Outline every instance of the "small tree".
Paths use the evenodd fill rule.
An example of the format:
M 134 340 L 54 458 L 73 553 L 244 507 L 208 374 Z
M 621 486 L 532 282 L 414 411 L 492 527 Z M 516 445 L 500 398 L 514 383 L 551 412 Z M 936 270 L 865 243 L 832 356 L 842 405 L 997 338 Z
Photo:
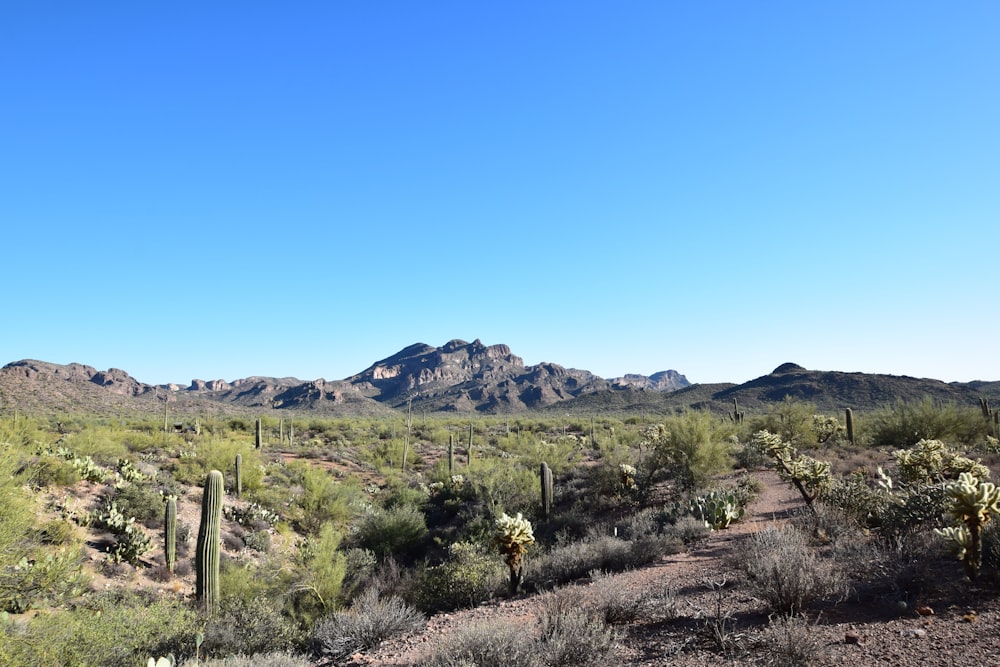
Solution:
M 532 524 L 519 513 L 514 518 L 504 513 L 496 521 L 496 527 L 495 540 L 501 554 L 505 556 L 505 561 L 510 571 L 509 590 L 511 596 L 517 595 L 524 578 L 524 566 L 523 559 L 529 545 L 534 543 Z

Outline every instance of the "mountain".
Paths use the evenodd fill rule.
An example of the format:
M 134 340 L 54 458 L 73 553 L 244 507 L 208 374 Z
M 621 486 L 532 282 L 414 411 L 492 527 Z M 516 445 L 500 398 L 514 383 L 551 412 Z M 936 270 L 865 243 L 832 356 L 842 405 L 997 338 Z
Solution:
M 671 392 L 623 391 L 619 388 L 587 395 L 559 405 L 558 409 L 564 412 L 669 412 L 685 408 L 706 409 L 718 412 L 732 412 L 735 399 L 742 410 L 761 413 L 770 406 L 787 398 L 812 404 L 819 412 L 836 413 L 848 407 L 863 411 L 888 407 L 899 401 L 914 402 L 929 398 L 936 401 L 977 407 L 981 396 L 995 403 L 1000 399 L 1000 382 L 945 383 L 939 380 L 869 373 L 809 370 L 793 363 L 784 363 L 768 374 L 744 383 L 693 384 Z
M 649 376 L 630 374 L 610 380 L 611 384 L 617 388 L 647 389 L 655 391 L 675 391 L 691 384 L 686 377 L 673 370 L 659 371 Z
M 63 365 L 33 360 L 15 361 L 0 369 L 0 409 L 49 414 L 85 413 L 107 415 L 138 414 L 217 415 L 251 415 L 272 411 L 333 416 L 384 416 L 409 408 L 423 412 L 508 414 L 537 411 L 572 413 L 662 414 L 684 408 L 731 412 L 734 399 L 741 408 L 757 413 L 788 397 L 814 404 L 819 411 L 868 410 L 923 398 L 977 406 L 980 395 L 1000 404 L 1000 382 L 945 383 L 938 380 L 888 375 L 809 370 L 792 363 L 782 364 L 769 374 L 742 384 L 690 384 L 685 376 L 671 369 L 648 376 L 633 374 L 607 380 L 592 373 L 547 362 L 528 366 L 505 345 L 488 345 L 455 339 L 438 348 L 419 342 L 377 362 L 353 376 L 337 381 L 255 376 L 231 381 L 194 379 L 188 386 L 143 384 L 121 369 L 100 370 L 77 363 Z
M 487 346 L 477 339 L 471 343 L 455 339 L 438 348 L 421 343 L 410 346 L 392 356 L 377 362 L 362 372 L 345 380 L 364 395 L 397 408 L 409 405 L 420 410 L 431 411 L 502 413 L 519 412 L 559 402 L 583 394 L 608 388 L 609 382 L 587 371 L 566 368 L 547 362 L 529 367 L 504 344 Z

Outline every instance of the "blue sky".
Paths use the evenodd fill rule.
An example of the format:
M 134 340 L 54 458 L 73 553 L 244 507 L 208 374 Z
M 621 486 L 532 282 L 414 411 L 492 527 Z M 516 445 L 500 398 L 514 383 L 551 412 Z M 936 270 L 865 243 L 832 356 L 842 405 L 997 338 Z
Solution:
M 789 361 L 814 369 L 892 373 L 959 381 L 1000 378 L 996 341 L 1000 320 L 1000 5 L 990 2 L 579 2 L 5 3 L 0 9 L 0 174 L 4 296 L 0 364 L 24 358 L 124 369 L 143 382 L 158 383 L 262 375 L 342 379 L 416 341 L 440 346 L 452 338 L 507 344 L 529 364 L 549 361 L 610 376 L 676 369 L 695 382 L 747 381 Z

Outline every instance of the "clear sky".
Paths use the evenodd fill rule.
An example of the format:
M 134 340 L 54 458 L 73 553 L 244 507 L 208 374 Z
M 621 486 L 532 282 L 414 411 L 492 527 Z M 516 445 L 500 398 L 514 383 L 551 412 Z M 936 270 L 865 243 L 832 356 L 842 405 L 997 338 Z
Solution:
M 0 364 L 25 358 L 124 369 L 143 382 L 158 383 L 264 375 L 341 379 L 417 341 L 439 346 L 454 338 L 507 344 L 529 364 L 548 361 L 608 376 L 676 369 L 694 382 L 744 382 L 789 361 L 813 369 L 901 374 L 955 381 L 1000 378 L 1000 3 L 739 1 L 521 2 L 39 2 L 0 5 L 0 277 Z

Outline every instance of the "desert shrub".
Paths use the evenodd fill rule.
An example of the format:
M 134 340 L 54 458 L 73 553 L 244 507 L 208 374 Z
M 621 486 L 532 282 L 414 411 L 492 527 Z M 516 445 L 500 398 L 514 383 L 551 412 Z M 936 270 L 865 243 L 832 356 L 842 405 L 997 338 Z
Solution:
M 271 549 L 271 536 L 268 530 L 257 530 L 244 535 L 243 540 L 246 548 L 262 553 L 269 553 Z
M 80 480 L 81 476 L 79 471 L 72 462 L 64 458 L 48 454 L 42 454 L 36 458 L 31 466 L 27 470 L 27 481 L 33 488 L 43 488 L 53 486 L 70 486 Z
M 900 401 L 890 408 L 871 413 L 866 420 L 866 428 L 872 447 L 909 447 L 922 440 L 939 440 L 967 447 L 983 441 L 989 433 L 989 423 L 983 418 L 980 409 L 972 407 L 962 407 L 949 403 L 937 403 L 929 396 L 919 401 L 911 402 Z
M 816 445 L 819 441 L 819 436 L 815 429 L 816 408 L 813 404 L 786 397 L 783 401 L 774 405 L 773 409 L 769 414 L 754 418 L 751 423 L 750 433 L 765 430 L 781 437 L 781 439 L 795 447 L 810 447 Z
M 732 454 L 735 448 L 730 436 L 735 433 L 732 425 L 720 422 L 707 411 L 693 411 L 689 410 L 644 431 L 645 446 L 651 452 L 642 463 L 643 475 L 639 482 L 640 490 L 649 489 L 662 472 L 677 480 L 684 489 L 692 489 L 705 484 L 712 475 L 725 469 L 732 464 Z
M 851 587 L 860 594 L 889 595 L 902 599 L 919 596 L 931 581 L 931 570 L 936 556 L 943 551 L 943 544 L 929 539 L 926 532 L 921 530 L 909 530 L 888 535 L 869 534 L 859 531 L 839 535 L 833 544 L 833 557 L 851 577 Z
M 450 610 L 472 606 L 493 596 L 502 589 L 506 577 L 502 560 L 497 556 L 495 550 L 474 543 L 460 542 L 449 546 L 447 560 L 439 565 L 426 568 L 419 573 L 412 592 L 407 595 L 418 608 L 427 613 Z
M 580 604 L 580 598 L 572 592 L 564 589 L 544 599 L 539 614 L 541 633 L 539 643 L 545 665 L 556 667 L 570 667 L 609 664 L 609 659 L 618 635 L 614 629 L 606 623 L 601 614 Z
M 582 540 L 563 544 L 556 544 L 547 551 L 528 559 L 526 580 L 538 588 L 546 588 L 566 583 L 586 576 L 593 570 L 616 572 L 629 569 L 652 562 L 666 553 L 675 553 L 682 550 L 682 543 L 672 534 L 650 534 L 638 535 L 633 539 L 623 539 L 594 530 Z
M 114 500 L 120 512 L 124 515 L 134 517 L 139 522 L 151 528 L 162 526 L 164 507 L 164 497 L 153 485 L 145 483 L 131 483 L 117 490 L 114 496 Z
M 742 571 L 753 594 L 763 600 L 771 611 L 785 615 L 803 611 L 810 603 L 817 600 L 842 594 L 845 590 L 845 581 L 843 575 L 831 559 L 819 556 L 801 531 L 791 526 L 780 528 L 769 527 L 752 535 L 745 548 L 736 554 L 737 565 Z
M 711 532 L 711 528 L 706 526 L 705 522 L 692 516 L 684 516 L 676 519 L 675 523 L 667 528 L 667 533 L 679 541 L 683 544 L 689 544 L 705 537 Z
M 321 619 L 313 629 L 310 645 L 313 654 L 325 660 L 339 661 L 357 652 L 375 648 L 387 639 L 422 629 L 425 621 L 422 614 L 395 596 L 381 597 L 376 589 L 370 588 L 355 599 L 349 610 L 336 612 Z
M 388 510 L 399 508 L 409 508 L 420 510 L 426 505 L 428 498 L 426 491 L 420 488 L 395 483 L 391 485 L 383 501 L 383 507 Z
M 512 464 L 508 459 L 474 459 L 472 467 L 463 473 L 471 486 L 474 498 L 485 505 L 486 512 L 490 518 L 498 517 L 504 513 L 513 514 L 517 512 L 524 512 L 536 506 L 538 494 L 538 483 L 537 472 Z
M 342 598 L 350 600 L 356 597 L 364 588 L 373 583 L 373 578 L 379 566 L 379 560 L 371 550 L 357 548 L 349 548 L 344 551 L 345 563 L 345 577 L 342 583 Z M 382 562 L 388 562 L 393 559 L 389 558 Z
M 45 523 L 38 529 L 37 533 L 38 539 L 41 543 L 56 546 L 61 546 L 72 542 L 75 532 L 75 528 L 69 521 L 62 519 L 55 519 Z
M 585 605 L 590 609 L 605 623 L 612 626 L 625 625 L 644 619 L 648 619 L 659 615 L 672 618 L 675 610 L 675 597 L 665 589 L 655 590 L 647 589 L 637 592 L 626 589 L 610 575 L 599 571 L 590 572 L 591 583 L 587 588 L 586 601 Z
M 77 597 L 84 592 L 88 580 L 81 567 L 82 557 L 78 546 L 72 545 L 54 550 L 36 549 L 30 552 L 19 561 L 0 570 L 0 611 L 22 613 L 33 607 L 57 605 Z
M 543 667 L 545 664 L 538 648 L 537 640 L 523 629 L 522 625 L 495 621 L 477 623 L 466 627 L 447 639 L 428 657 L 418 662 L 416 667 Z
M 427 528 L 423 514 L 418 509 L 405 505 L 386 510 L 376 511 L 366 517 L 358 528 L 357 537 L 358 544 L 361 548 L 371 550 L 379 559 L 391 555 L 405 562 L 411 560 L 421 552 L 427 533 Z
M 262 654 L 256 654 L 251 656 L 241 655 L 228 656 L 224 658 L 185 662 L 181 667 L 311 667 L 312 663 L 306 656 L 302 656 L 287 652 L 270 652 Z
M 771 615 L 768 625 L 754 644 L 758 664 L 780 667 L 809 667 L 816 664 L 825 652 L 824 642 L 815 630 L 816 622 L 810 622 L 808 618 L 798 614 L 792 615 Z
M 107 467 L 113 467 L 120 458 L 127 458 L 129 453 L 128 449 L 123 441 L 123 433 L 104 427 L 91 425 L 78 432 L 66 434 L 62 440 L 62 446 L 73 451 L 81 459 L 88 457 L 92 458 L 95 463 Z
M 345 526 L 355 511 L 351 509 L 362 493 L 356 479 L 352 478 L 342 481 L 335 479 L 324 470 L 299 463 L 289 467 L 297 476 L 302 488 L 302 493 L 293 497 L 300 511 L 296 521 L 306 533 L 315 533 L 325 524 L 331 523 L 339 527 Z
M 305 627 L 311 626 L 318 618 L 336 609 L 341 599 L 342 586 L 345 576 L 345 556 L 339 549 L 344 535 L 331 523 L 327 523 L 320 528 L 317 535 L 304 541 L 299 550 L 289 584 L 291 589 L 291 611 L 295 619 Z
M 35 667 L 60 667 L 80 665 L 100 665 L 104 667 L 133 667 L 145 663 L 149 656 L 160 656 L 172 653 L 181 659 L 194 653 L 193 637 L 199 629 L 197 614 L 181 601 L 158 598 L 152 594 L 117 591 L 94 596 L 81 605 L 66 611 L 55 611 L 34 616 L 20 632 L 0 634 L 0 655 L 7 656 L 11 665 L 31 665 Z
M 209 620 L 204 631 L 204 640 L 201 649 L 205 656 L 223 656 L 231 654 L 253 655 L 290 649 L 296 639 L 296 630 L 281 613 L 276 601 L 271 598 L 257 595 L 253 597 L 235 596 L 221 598 L 219 612 Z

